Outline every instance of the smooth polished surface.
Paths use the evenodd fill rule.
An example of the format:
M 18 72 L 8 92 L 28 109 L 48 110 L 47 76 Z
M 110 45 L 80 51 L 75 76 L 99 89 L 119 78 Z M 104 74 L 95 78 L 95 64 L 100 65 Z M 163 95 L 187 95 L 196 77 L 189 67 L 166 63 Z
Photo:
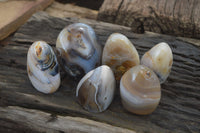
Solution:
M 171 71 L 171 69 L 173 62 L 173 57 L 171 49 L 167 43 L 163 42 L 161 42 L 150 49 L 149 51 L 144 54 L 141 60 L 141 64 L 146 66 L 152 69 L 157 75 L 159 79 L 161 84 L 165 82 L 165 81 L 169 75 Z
M 67 72 L 72 76 L 76 77 L 78 76 L 82 77 L 85 74 L 99 65 L 100 65 L 100 60 L 102 51 L 101 47 L 97 42 L 96 36 L 94 30 L 88 25 L 81 23 L 76 23 L 68 26 L 61 31 L 57 39 L 56 46 L 58 49 L 60 48 L 62 52 L 61 53 L 62 63 L 61 63 L 64 67 L 66 72 Z
M 111 103 L 113 99 L 115 90 L 115 80 L 114 75 L 112 71 L 108 66 L 104 65 L 103 65 L 91 71 L 84 76 L 80 81 L 77 87 L 76 93 L 76 97 L 77 97 L 79 102 L 84 108 L 85 109 L 91 112 L 101 112 L 105 110 L 106 110 Z
M 120 93 L 123 106 L 129 111 L 136 114 L 144 115 L 152 113 L 156 108 L 159 103 L 161 97 L 161 93 L 160 84 L 158 79 L 155 73 L 150 69 L 145 66 L 141 65 L 137 66 L 136 66 L 128 70 L 122 77 L 120 83 Z
M 30 47 L 28 51 L 27 60 L 27 68 L 28 76 L 33 86 L 39 91 L 45 93 L 52 93 L 56 91 L 60 85 L 60 74 L 58 68 L 58 63 L 55 55 L 52 49 L 46 42 L 42 41 L 36 41 L 38 42 L 34 42 Z
M 113 71 L 115 75 L 116 80 L 118 80 L 119 81 L 121 77 L 127 70 L 136 65 L 139 65 L 140 61 L 139 60 L 139 56 L 137 51 L 134 46 L 125 35 L 118 33 L 114 33 L 112 34 L 111 34 L 106 42 L 104 49 L 103 48 L 102 64 L 108 65 Z

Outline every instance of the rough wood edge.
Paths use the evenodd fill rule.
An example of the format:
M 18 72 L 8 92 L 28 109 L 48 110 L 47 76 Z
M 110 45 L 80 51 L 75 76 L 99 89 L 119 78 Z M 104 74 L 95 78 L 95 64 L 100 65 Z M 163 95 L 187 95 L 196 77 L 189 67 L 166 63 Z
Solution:
M 84 118 L 77 117 L 63 116 L 48 113 L 37 110 L 29 109 L 13 106 L 9 106 L 7 107 L 1 107 L 0 110 L 0 119 L 1 119 L 6 122 L 12 121 L 16 122 L 21 125 L 25 126 L 25 128 L 27 128 L 33 131 L 44 132 L 68 132 L 72 133 L 79 132 L 83 133 L 90 132 L 97 133 L 101 132 L 108 133 L 134 133 L 136 132 L 126 129 L 122 128 L 99 122 L 98 122 Z M 0 126 L 3 125 L 1 121 Z
M 37 0 L 28 11 L 27 11 L 22 14 L 21 15 L 21 16 L 15 19 L 11 22 L 6 25 L 1 29 L 0 30 L 0 40 L 4 39 L 5 38 L 15 31 L 17 29 L 29 19 L 32 15 L 34 13 L 40 10 L 42 10 L 51 4 L 54 0 Z
M 45 12 L 49 14 L 51 16 L 62 18 L 69 17 L 74 17 L 81 18 L 94 19 L 96 20 L 97 19 L 98 11 L 96 10 L 94 10 L 83 7 L 78 6 L 70 3 L 64 4 L 62 4 L 56 1 L 54 1 L 49 7 L 45 9 Z
M 180 1 L 174 0 L 167 1 L 167 0 L 122 0 L 115 1 L 109 0 L 105 0 L 99 10 L 98 18 L 96 19 L 112 23 L 116 23 L 122 25 L 130 26 L 134 32 L 141 33 L 145 31 L 149 31 L 166 34 L 177 36 L 186 37 L 190 37 L 199 39 L 200 37 L 199 35 L 200 31 L 199 24 L 200 20 L 198 16 L 200 11 L 198 7 L 199 7 L 200 3 L 198 0 L 189 0 L 191 1 L 184 0 Z

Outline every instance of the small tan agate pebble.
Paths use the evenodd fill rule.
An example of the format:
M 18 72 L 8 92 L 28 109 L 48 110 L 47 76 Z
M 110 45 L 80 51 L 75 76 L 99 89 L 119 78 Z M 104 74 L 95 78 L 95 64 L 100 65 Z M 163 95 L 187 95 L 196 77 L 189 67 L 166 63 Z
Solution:
M 115 75 L 116 80 L 118 81 L 120 80 L 122 75 L 129 69 L 136 65 L 139 65 L 140 63 L 138 52 L 134 46 L 128 38 L 122 34 L 118 33 L 114 33 L 110 35 L 104 47 L 103 52 L 102 60 L 102 64 L 107 65 L 112 69 Z
M 156 108 L 158 106 L 161 96 L 161 89 L 159 80 L 155 73 L 152 70 L 145 66 L 141 65 L 137 66 L 136 66 L 128 70 L 122 77 L 120 83 L 120 93 L 123 106 L 129 111 L 136 114 L 143 115 L 151 114 Z
M 161 84 L 165 82 L 171 71 L 172 66 L 173 62 L 173 56 L 172 51 L 168 44 L 164 42 L 162 42 L 156 45 L 143 55 L 143 56 L 141 60 L 141 64 L 146 66 L 153 70 L 157 75 L 159 79 Z

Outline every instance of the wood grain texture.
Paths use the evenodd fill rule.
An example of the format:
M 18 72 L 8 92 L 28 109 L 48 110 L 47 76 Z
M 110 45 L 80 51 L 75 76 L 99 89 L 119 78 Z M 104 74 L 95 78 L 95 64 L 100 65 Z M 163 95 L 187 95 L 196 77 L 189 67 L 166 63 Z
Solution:
M 0 122 L 0 127 L 4 125 L 4 129 L 0 128 L 1 133 L 6 132 L 7 132 L 8 128 L 13 129 L 13 128 L 9 126 L 13 124 L 9 124 L 13 122 L 22 127 L 26 127 L 25 131 L 24 128 L 20 129 L 15 129 L 15 131 L 19 131 L 24 132 L 24 131 L 29 132 L 38 132 L 59 133 L 63 132 L 72 133 L 86 133 L 90 132 L 97 133 L 135 133 L 133 131 L 110 125 L 83 118 L 78 117 L 62 116 L 57 115 L 40 111 L 31 109 L 27 109 L 18 107 L 3 107 L 5 108 L 0 108 L 0 118 L 8 123 L 7 125 L 1 124 L 1 119 Z
M 57 115 L 64 115 L 81 117 L 118 126 L 125 128 L 130 129 L 139 133 L 172 133 L 198 133 L 200 130 L 200 77 L 200 48 L 173 36 L 167 36 L 148 32 L 144 34 L 134 34 L 130 28 L 122 26 L 91 20 L 84 19 L 66 18 L 64 19 L 51 17 L 42 12 L 36 14 L 10 38 L 1 43 L 0 48 L 0 106 L 17 106 L 44 111 Z M 105 112 L 97 114 L 85 111 L 77 102 L 75 96 L 75 89 L 78 81 L 74 80 L 66 75 L 62 75 L 62 81 L 61 86 L 55 94 L 48 95 L 37 92 L 32 86 L 28 78 L 26 70 L 26 57 L 29 46 L 36 40 L 43 40 L 54 46 L 59 33 L 65 26 L 75 22 L 82 22 L 88 24 L 93 27 L 98 36 L 99 43 L 103 46 L 109 35 L 114 32 L 120 32 L 127 36 L 135 46 L 139 53 L 140 57 L 148 50 L 156 44 L 163 41 L 168 43 L 172 49 L 174 60 L 172 71 L 168 79 L 162 86 L 162 95 L 160 103 L 157 109 L 151 115 L 143 116 L 135 115 L 128 112 L 123 108 L 120 100 L 119 91 L 116 95 L 110 107 Z
M 94 10 L 78 6 L 77 6 L 73 4 L 62 4 L 58 2 L 54 1 L 56 2 L 54 2 L 44 11 L 46 12 L 50 15 L 56 17 L 64 18 L 65 17 L 75 17 L 80 18 L 95 19 L 96 21 L 98 12 L 97 10 Z
M 13 0 L 9 0 L 11 1 L 6 1 L 0 2 L 0 40 L 4 39 L 12 33 L 23 24 L 30 18 L 32 14 L 39 10 L 41 10 L 48 6 L 49 4 L 53 2 L 53 0 L 19 0 L 21 1 Z
M 179 36 L 189 37 L 200 38 L 200 0 L 105 0 L 101 7 L 98 16 L 98 20 L 114 23 L 131 27 L 134 32 L 142 33 L 145 31 L 151 31 L 159 33 L 174 35 Z

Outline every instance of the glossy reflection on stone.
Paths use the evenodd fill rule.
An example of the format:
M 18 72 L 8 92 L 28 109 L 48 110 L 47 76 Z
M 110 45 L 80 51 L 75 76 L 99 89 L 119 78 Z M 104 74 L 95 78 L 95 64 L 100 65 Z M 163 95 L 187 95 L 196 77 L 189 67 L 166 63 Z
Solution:
M 110 36 L 107 41 L 103 50 L 102 63 L 103 64 L 108 65 L 113 71 L 117 80 L 119 81 L 121 77 L 127 70 L 136 65 L 139 65 L 140 61 L 139 60 L 139 56 L 137 51 L 133 44 L 131 43 L 127 37 L 119 33 L 115 33 L 111 35 Z
M 136 114 L 143 115 L 149 114 L 153 112 L 156 108 L 159 103 L 161 96 L 161 90 L 159 80 L 156 75 L 152 70 L 147 67 L 142 65 L 138 65 L 128 70 L 122 77 L 120 83 L 120 93 L 123 106 L 129 111 Z
M 33 86 L 39 91 L 45 93 L 52 93 L 56 91 L 60 85 L 60 74 L 58 68 L 58 63 L 55 55 L 52 49 L 46 42 L 42 41 L 36 41 L 38 42 L 34 42 L 30 47 L 28 51 L 27 58 L 27 68 L 28 76 Z
M 169 75 L 171 71 L 171 69 L 173 62 L 173 57 L 171 49 L 167 43 L 166 43 L 163 42 L 156 45 L 143 55 L 142 59 L 141 60 L 141 64 L 142 64 L 152 69 L 157 75 L 159 79 L 161 84 L 165 82 L 165 81 Z
M 112 71 L 108 66 L 104 65 L 103 65 L 91 71 L 84 76 L 80 81 L 77 87 L 76 93 L 76 97 L 77 97 L 79 102 L 83 107 L 85 109 L 89 111 L 90 112 L 95 112 L 95 113 L 104 111 L 105 110 L 106 110 L 111 103 L 112 102 L 115 90 L 115 80 L 114 75 Z
M 62 64 L 64 67 L 66 72 L 67 72 L 72 76 L 76 77 L 78 76 L 82 76 L 86 73 L 93 69 L 100 64 L 101 55 L 102 51 L 101 47 L 97 42 L 96 36 L 94 30 L 89 26 L 85 24 L 81 23 L 76 23 L 68 26 L 61 31 L 57 39 L 56 46 L 58 50 L 62 52 L 61 54 L 62 60 Z

